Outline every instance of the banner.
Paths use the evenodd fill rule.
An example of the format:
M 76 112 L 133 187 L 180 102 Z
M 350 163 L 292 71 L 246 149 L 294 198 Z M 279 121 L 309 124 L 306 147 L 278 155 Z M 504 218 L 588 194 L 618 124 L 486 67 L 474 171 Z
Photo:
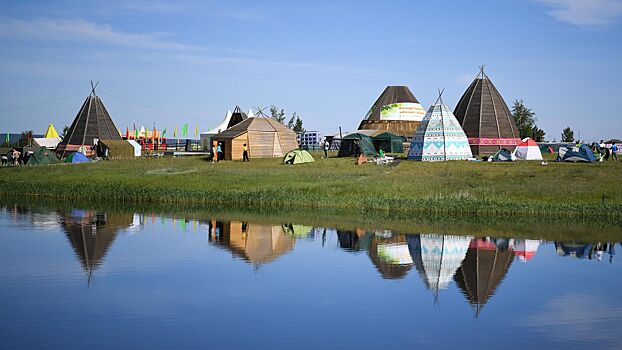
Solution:
M 425 111 L 421 105 L 417 103 L 395 103 L 387 105 L 381 107 L 380 114 L 380 120 L 393 120 L 416 121 L 421 121 L 425 115 Z

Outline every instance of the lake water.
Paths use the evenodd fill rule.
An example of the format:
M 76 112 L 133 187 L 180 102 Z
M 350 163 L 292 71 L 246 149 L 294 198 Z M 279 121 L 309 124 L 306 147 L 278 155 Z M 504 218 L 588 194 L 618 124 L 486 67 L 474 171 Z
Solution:
M 622 250 L 620 243 L 591 241 L 567 242 L 512 237 L 498 238 L 474 231 L 462 235 L 420 231 L 416 226 L 407 232 L 359 228 L 339 229 L 277 222 L 207 219 L 196 220 L 164 215 L 97 211 L 78 208 L 53 210 L 6 206 L 0 210 L 0 349 L 74 348 L 79 349 L 144 348 L 268 349 L 283 348 L 356 349 L 449 348 L 572 348 L 622 349 L 622 257 L 615 255 Z

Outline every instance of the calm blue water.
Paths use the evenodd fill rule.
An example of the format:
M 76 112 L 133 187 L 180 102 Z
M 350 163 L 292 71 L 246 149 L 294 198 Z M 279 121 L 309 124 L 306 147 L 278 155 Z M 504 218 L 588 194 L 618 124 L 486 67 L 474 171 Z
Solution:
M 614 255 L 622 250 L 618 243 L 598 242 L 577 243 L 484 237 L 466 231 L 464 237 L 414 231 L 410 233 L 356 229 L 348 231 L 304 226 L 216 220 L 196 221 L 162 217 L 75 210 L 38 211 L 7 209 L 0 211 L 0 349 L 75 348 L 79 349 L 142 348 L 228 348 L 243 349 L 278 348 L 391 349 L 414 348 L 592 348 L 605 349 L 622 348 L 622 257 Z

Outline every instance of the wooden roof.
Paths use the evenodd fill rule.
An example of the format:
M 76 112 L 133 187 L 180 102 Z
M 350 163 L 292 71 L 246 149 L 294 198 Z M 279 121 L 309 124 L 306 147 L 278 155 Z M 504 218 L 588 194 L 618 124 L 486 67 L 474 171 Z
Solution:
M 381 120 L 380 115 L 381 107 L 387 105 L 397 103 L 419 103 L 419 102 L 407 86 L 387 86 L 379 97 L 372 106 L 364 120 Z
M 264 132 L 295 133 L 294 131 L 286 127 L 280 123 L 268 117 L 253 117 L 244 120 L 228 129 L 215 135 L 214 138 L 234 138 L 246 132 L 253 131 Z

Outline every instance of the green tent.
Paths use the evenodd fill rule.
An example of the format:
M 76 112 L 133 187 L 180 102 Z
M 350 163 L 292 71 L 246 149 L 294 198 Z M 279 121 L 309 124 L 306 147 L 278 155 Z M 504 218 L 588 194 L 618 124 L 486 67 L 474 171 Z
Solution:
M 296 149 L 289 152 L 284 156 L 283 160 L 283 164 L 301 164 L 305 163 L 314 162 L 314 158 L 305 150 Z
M 312 231 L 313 227 L 311 226 L 302 225 L 294 224 L 283 224 L 282 227 L 286 235 L 295 237 L 296 238 L 301 238 L 305 237 Z
M 515 159 L 514 155 L 507 149 L 503 148 L 502 149 L 496 152 L 494 156 L 491 157 L 493 163 L 494 162 L 510 162 L 515 160 Z
M 405 142 L 405 138 L 401 136 L 396 135 L 390 132 L 384 132 L 380 133 L 376 135 L 371 136 L 375 149 L 379 151 L 381 149 L 386 153 L 400 153 L 404 152 L 403 146 L 403 142 Z
M 26 164 L 30 166 L 33 165 L 40 165 L 55 164 L 61 162 L 55 155 L 53 151 L 49 150 L 44 147 L 41 147 L 30 155 Z
M 338 157 L 344 157 L 355 156 L 358 147 L 360 153 L 366 156 L 376 156 L 377 154 L 372 138 L 365 133 L 356 131 L 358 132 L 351 133 L 342 138 L 340 147 Z

